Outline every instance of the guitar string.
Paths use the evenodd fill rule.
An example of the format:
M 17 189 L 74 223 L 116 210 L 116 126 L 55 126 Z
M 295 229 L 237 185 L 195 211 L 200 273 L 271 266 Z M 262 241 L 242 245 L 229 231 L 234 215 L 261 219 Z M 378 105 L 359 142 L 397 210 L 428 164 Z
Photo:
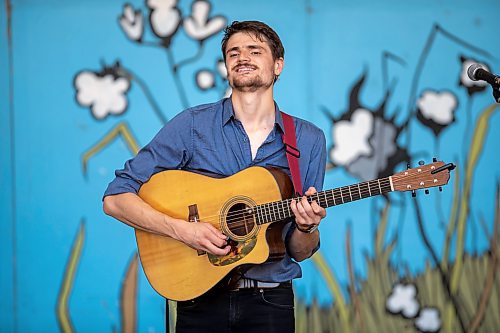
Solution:
M 367 181 L 357 184 L 340 187 L 335 189 L 327 190 L 317 193 L 322 193 L 320 196 L 315 194 L 309 197 L 313 202 L 314 200 L 313 196 L 320 197 L 320 203 L 323 202 L 324 197 L 327 196 L 326 201 L 334 200 L 333 206 L 341 205 L 335 203 L 340 199 L 335 199 L 335 192 L 340 192 L 341 199 L 345 197 L 347 198 L 352 197 L 351 192 L 349 197 L 342 194 L 344 189 L 348 190 L 354 186 L 358 186 L 360 190 L 352 192 L 356 195 L 361 192 L 361 197 L 355 197 L 355 199 L 344 202 L 341 204 L 381 194 L 392 191 L 390 183 L 384 185 L 380 184 L 380 189 L 384 189 L 380 192 L 378 181 L 387 183 L 388 178 L 383 178 L 377 180 Z M 273 209 L 268 212 L 264 211 L 260 216 L 264 217 L 274 215 L 279 215 L 274 208 L 283 209 L 287 209 L 290 213 L 290 209 L 289 205 L 292 199 L 297 199 L 297 196 L 295 198 L 261 204 L 253 207 L 248 208 L 254 212 L 249 214 L 248 209 L 233 211 L 230 219 L 226 219 L 226 224 L 236 227 L 246 226 L 244 222 L 236 223 L 242 219 L 245 215 L 245 214 L 255 216 L 257 212 L 255 208 L 260 207 L 262 210 Z M 408 183 L 415 180 L 422 180 L 422 174 L 418 175 L 392 175 L 393 183 L 394 183 L 401 179 L 405 178 Z M 218 223 L 220 219 L 220 215 L 211 215 L 202 219 L 202 222 L 213 223 Z M 379 192 L 373 195 L 370 186 L 375 186 L 375 191 Z M 360 189 L 363 185 L 368 190 L 362 190 Z M 278 203 L 282 203 L 282 207 L 277 207 Z M 273 221 L 268 221 L 260 223 L 263 224 L 268 223 Z M 262 207 L 265 205 L 270 205 L 270 207 Z M 369 184 L 374 182 L 378 184 Z M 274 220 L 279 221 L 280 219 Z
M 238 224 L 234 223 L 240 221 L 246 215 L 256 216 L 258 207 L 263 210 L 268 209 L 273 209 L 268 212 L 264 212 L 261 216 L 266 217 L 265 215 L 279 215 L 274 208 L 283 209 L 287 208 L 289 212 L 291 212 L 290 205 L 292 199 L 303 198 L 301 197 L 294 197 L 294 198 L 260 204 L 249 208 L 253 212 L 249 214 L 247 209 L 237 210 L 228 214 L 231 218 L 226 219 L 226 224 L 231 224 L 236 227 L 245 226 L 244 222 Z M 337 201 L 343 198 L 350 198 L 351 196 L 342 195 L 342 189 L 349 188 L 349 186 L 345 186 L 336 189 L 319 192 L 323 194 L 319 195 L 314 194 L 307 197 L 314 201 L 319 201 L 314 199 L 314 197 L 320 197 L 319 203 L 333 200 L 334 204 L 330 206 L 337 206 L 341 204 L 336 204 Z M 372 191 L 363 190 L 353 192 L 355 195 L 361 193 L 361 197 L 355 197 L 355 199 L 343 202 L 342 203 L 347 203 L 353 201 L 372 196 Z M 200 221 L 209 223 L 213 222 L 217 223 L 220 219 L 220 215 L 211 215 L 200 219 Z M 389 185 L 381 185 L 382 193 L 377 186 L 373 192 L 377 191 L 376 195 L 380 195 L 391 189 L 390 183 Z M 340 199 L 335 199 L 334 191 L 341 192 Z M 282 207 L 278 207 L 276 206 L 281 203 Z M 265 205 L 270 205 L 270 207 L 262 207 Z M 328 196 L 326 200 L 324 195 Z M 326 192 L 332 192 L 330 193 L 324 193 Z M 368 195 L 365 197 L 362 195 Z M 279 221 L 280 219 L 275 220 Z

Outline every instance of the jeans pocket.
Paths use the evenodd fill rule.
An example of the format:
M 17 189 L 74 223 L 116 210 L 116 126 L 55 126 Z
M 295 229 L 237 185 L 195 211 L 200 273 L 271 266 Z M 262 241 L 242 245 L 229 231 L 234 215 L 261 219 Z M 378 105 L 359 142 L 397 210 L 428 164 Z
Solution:
M 270 288 L 268 289 L 261 289 L 259 290 L 262 301 L 266 304 L 277 308 L 290 310 L 294 308 L 294 296 L 292 288 Z

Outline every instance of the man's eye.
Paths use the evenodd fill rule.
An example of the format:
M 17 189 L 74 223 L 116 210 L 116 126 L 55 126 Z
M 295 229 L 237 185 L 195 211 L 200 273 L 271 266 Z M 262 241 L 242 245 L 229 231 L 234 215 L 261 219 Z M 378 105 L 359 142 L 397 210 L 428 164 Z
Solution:
M 252 54 L 256 55 L 260 55 L 262 53 L 258 51 L 253 51 Z
M 236 54 L 238 53 L 232 53 L 228 55 L 230 56 L 228 57 L 232 58 L 238 55 Z

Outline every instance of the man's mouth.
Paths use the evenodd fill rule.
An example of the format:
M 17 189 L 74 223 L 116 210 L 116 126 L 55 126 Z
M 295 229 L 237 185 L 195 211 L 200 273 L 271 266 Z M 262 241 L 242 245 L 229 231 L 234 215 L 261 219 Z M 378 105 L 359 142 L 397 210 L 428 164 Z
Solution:
M 235 72 L 240 73 L 247 73 L 252 71 L 256 69 L 254 66 L 239 66 L 235 68 Z

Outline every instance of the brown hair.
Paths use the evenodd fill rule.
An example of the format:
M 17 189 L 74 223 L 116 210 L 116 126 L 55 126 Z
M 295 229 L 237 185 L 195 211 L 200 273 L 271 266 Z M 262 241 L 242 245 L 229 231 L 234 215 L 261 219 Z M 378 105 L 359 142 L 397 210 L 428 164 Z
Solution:
M 280 58 L 284 58 L 284 48 L 280 39 L 276 32 L 270 27 L 263 22 L 255 21 L 233 21 L 230 25 L 225 28 L 224 32 L 224 36 L 221 42 L 222 45 L 221 48 L 224 60 L 226 60 L 226 54 L 225 52 L 228 40 L 233 35 L 239 32 L 243 32 L 253 34 L 257 37 L 260 41 L 267 42 L 272 52 L 273 60 L 276 60 Z

